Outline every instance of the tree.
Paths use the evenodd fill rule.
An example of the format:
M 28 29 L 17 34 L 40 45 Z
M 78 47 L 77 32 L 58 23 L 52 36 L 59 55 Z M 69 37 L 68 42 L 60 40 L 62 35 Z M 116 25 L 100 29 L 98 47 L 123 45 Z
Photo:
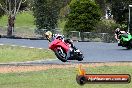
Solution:
M 101 10 L 103 16 L 104 14 L 105 16 L 106 10 L 106 1 L 104 0 L 95 0 L 95 1 L 99 6 Z
M 26 2 L 26 0 L 0 0 L 0 7 L 5 13 L 6 14 L 8 15 L 8 23 L 7 34 L 8 36 L 12 36 L 12 34 L 14 30 L 15 19 L 18 12 L 20 8 L 21 4 Z
M 128 8 L 129 4 L 132 4 L 132 0 L 107 0 L 105 1 L 111 5 L 111 8 L 113 17 L 116 22 L 121 24 L 127 21 L 128 19 Z
M 67 4 L 67 3 L 71 1 L 69 0 L 34 0 L 33 9 L 35 19 L 36 17 L 35 23 L 37 28 L 40 29 L 49 29 L 47 30 L 55 29 L 55 28 L 57 24 L 58 16 L 61 8 Z
M 112 12 L 113 16 L 117 23 L 121 23 L 122 25 L 123 22 L 128 20 L 128 16 L 125 14 L 128 14 L 128 5 L 130 4 L 130 0 L 125 1 L 127 0 L 116 0 L 112 2 Z
M 5 13 L 4 12 L 0 7 L 0 19 Z
M 90 0 L 79 0 L 81 1 L 77 1 L 71 4 L 70 5 L 70 13 L 68 14 L 67 21 L 65 25 L 65 27 L 64 31 L 68 32 L 69 31 L 76 31 L 85 32 L 93 30 L 97 22 L 100 20 L 101 16 L 100 10 L 98 6 L 94 1 Z

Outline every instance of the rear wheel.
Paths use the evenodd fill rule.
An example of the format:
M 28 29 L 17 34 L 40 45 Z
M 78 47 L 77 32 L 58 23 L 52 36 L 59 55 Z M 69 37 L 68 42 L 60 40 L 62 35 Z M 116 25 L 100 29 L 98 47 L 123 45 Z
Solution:
M 130 49 L 132 48 L 132 38 L 129 42 L 128 46 L 125 48 Z
M 129 46 L 125 47 L 128 49 L 131 49 L 131 47 Z
M 59 47 L 55 50 L 55 54 L 57 58 L 63 62 L 64 62 L 68 61 L 66 59 L 66 54 L 64 50 L 60 47 Z
M 85 56 L 81 55 L 78 57 L 78 61 L 82 61 L 84 57 Z

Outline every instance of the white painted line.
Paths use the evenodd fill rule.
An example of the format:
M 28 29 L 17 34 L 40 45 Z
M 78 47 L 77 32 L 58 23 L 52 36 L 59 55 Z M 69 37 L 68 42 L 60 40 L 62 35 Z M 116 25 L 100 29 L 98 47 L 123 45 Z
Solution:
M 20 46 L 24 48 L 24 47 L 28 47 L 26 46 Z
M 16 47 L 16 46 L 24 48 L 29 48 L 34 49 L 32 48 L 41 49 L 42 51 L 43 48 L 32 47 L 24 46 L 14 45 L 10 45 L 8 46 Z M 0 46 L 7 45 L 5 44 L 0 44 Z M 48 50 L 50 50 L 49 48 Z
M 14 47 L 14 46 L 18 46 L 16 45 L 10 45 Z
M 31 48 L 36 48 L 34 47 L 28 47 Z
M 1 46 L 5 44 L 0 44 Z
M 40 49 L 44 49 L 42 48 L 37 48 Z

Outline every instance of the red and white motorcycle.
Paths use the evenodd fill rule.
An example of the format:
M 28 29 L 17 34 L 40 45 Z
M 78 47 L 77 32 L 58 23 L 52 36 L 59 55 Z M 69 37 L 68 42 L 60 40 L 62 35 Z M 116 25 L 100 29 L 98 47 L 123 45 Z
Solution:
M 71 48 L 69 44 L 70 43 L 63 42 L 62 39 L 58 38 L 59 39 L 56 39 L 49 44 L 49 49 L 51 49 L 55 54 L 57 58 L 63 62 L 66 62 L 68 60 L 75 60 L 82 61 L 84 57 L 81 51 L 78 49 L 74 50 L 76 49 L 72 49 L 72 53 L 71 51 L 70 56 L 68 59 L 66 59 L 67 53 L 69 49 L 70 48 Z

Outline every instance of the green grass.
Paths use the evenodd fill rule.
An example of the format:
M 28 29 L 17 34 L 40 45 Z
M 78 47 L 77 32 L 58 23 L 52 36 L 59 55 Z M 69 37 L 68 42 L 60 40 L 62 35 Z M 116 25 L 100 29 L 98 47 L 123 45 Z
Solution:
M 24 27 L 22 26 L 26 27 L 24 26 L 28 27 L 35 28 L 34 21 L 35 18 L 33 17 L 33 13 L 29 11 L 28 12 L 26 11 L 27 12 L 22 12 L 17 14 L 15 22 L 15 27 Z M 3 26 L 1 27 L 6 26 L 7 26 L 7 23 L 8 19 L 7 15 L 4 15 L 0 20 L 0 26 Z
M 55 56 L 52 51 L 51 51 L 47 49 L 42 49 L 42 50 L 34 48 L 30 49 L 31 48 L 25 48 L 17 46 L 18 47 L 15 47 L 6 45 L 4 46 L 0 46 L 0 63 L 5 62 L 13 62 L 28 61 L 38 60 L 49 59 L 54 59 L 55 57 Z
M 36 25 L 34 23 L 35 17 L 34 19 L 33 12 L 31 11 L 26 11 L 24 12 L 19 13 L 16 15 L 15 26 L 14 32 L 15 30 L 14 35 L 16 35 L 22 37 L 31 37 L 29 36 L 34 37 L 35 37 L 34 29 L 35 30 L 36 29 Z M 7 28 L 7 26 L 6 28 L 8 21 L 7 23 L 8 19 L 8 17 L 9 16 L 5 15 L 0 19 L 0 33 L 1 35 L 6 34 Z M 66 20 L 58 20 L 58 27 L 62 29 L 61 31 L 64 29 L 65 21 Z
M 14 73 L 0 74 L 0 88 L 130 88 L 132 87 L 132 83 L 126 84 L 86 84 L 82 86 L 81 86 L 76 83 L 76 79 L 77 69 L 75 68 L 69 68 L 65 69 L 52 69 L 44 71 L 32 72 Z M 121 74 L 122 72 L 123 74 L 126 73 L 132 75 L 132 67 L 130 66 L 103 66 L 101 67 L 91 68 L 86 69 L 87 73 L 92 73 L 96 74 L 97 73 L 102 74 L 106 74 L 106 73 L 110 74 L 110 73 L 114 74 L 119 73 Z
M 24 26 L 31 27 L 35 27 L 34 22 L 35 18 L 34 20 L 33 13 L 31 12 L 22 12 L 24 13 L 19 13 L 16 18 L 16 26 L 20 26 L 18 27 Z
M 3 26 L 1 27 L 6 26 L 7 26 L 7 23 L 8 19 L 6 15 L 4 15 L 4 17 L 3 15 L 1 19 L 0 17 L 0 26 Z
M 19 13 L 16 15 L 15 26 L 16 27 L 22 27 L 35 28 L 36 27 L 34 23 L 35 17 L 34 19 L 33 12 L 31 11 L 26 11 L 24 12 Z M 0 19 L 0 26 L 4 27 L 7 26 L 8 17 L 9 16 L 5 15 Z M 58 20 L 58 27 L 64 29 L 64 26 L 66 21 L 64 19 L 62 20 Z
M 34 23 L 35 18 L 34 17 L 32 12 L 30 11 L 26 11 L 24 12 L 19 13 L 16 15 L 15 26 L 15 27 L 13 35 L 15 35 L 21 37 L 35 37 L 36 33 L 35 35 L 34 31 L 36 28 L 36 27 Z M 0 34 L 2 35 L 6 34 L 7 29 L 7 25 L 8 17 L 9 16 L 5 15 L 0 19 Z

